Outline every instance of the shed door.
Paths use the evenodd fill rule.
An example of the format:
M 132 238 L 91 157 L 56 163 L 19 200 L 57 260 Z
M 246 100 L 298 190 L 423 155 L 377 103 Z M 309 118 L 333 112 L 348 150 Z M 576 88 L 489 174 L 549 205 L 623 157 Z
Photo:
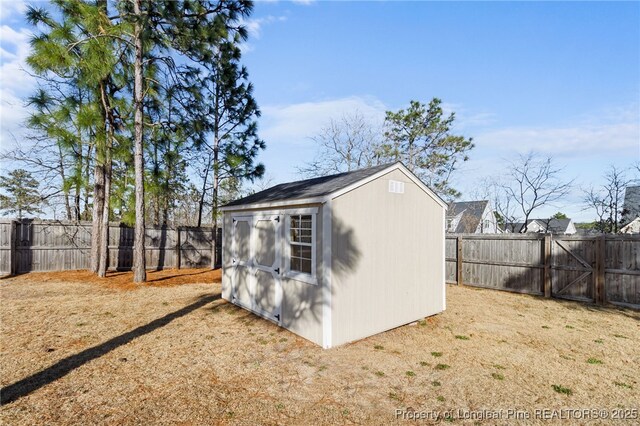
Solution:
M 280 257 L 280 217 L 276 215 L 254 217 L 254 255 L 253 260 L 255 281 L 254 292 L 254 307 L 259 313 L 280 322 L 282 294 L 280 275 L 281 266 Z
M 232 296 L 234 302 L 248 309 L 252 309 L 252 298 L 251 279 L 252 275 L 251 254 L 251 245 L 252 217 L 233 217 L 232 244 L 233 257 L 232 262 L 233 266 L 232 271 Z
M 234 302 L 267 318 L 280 322 L 282 291 L 280 276 L 280 217 L 276 215 L 255 215 L 251 216 L 233 216 L 233 249 L 232 294 Z

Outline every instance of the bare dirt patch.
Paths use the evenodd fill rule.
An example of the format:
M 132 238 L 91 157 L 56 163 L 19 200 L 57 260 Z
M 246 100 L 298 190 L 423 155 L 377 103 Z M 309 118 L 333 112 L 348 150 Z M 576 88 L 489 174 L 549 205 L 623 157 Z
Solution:
M 328 424 L 343 423 L 382 424 L 407 422 L 394 417 L 396 408 L 441 412 L 445 410 L 518 409 L 533 413 L 533 409 L 588 408 L 638 408 L 640 388 L 637 371 L 640 366 L 640 313 L 480 289 L 448 287 L 446 313 L 328 351 L 218 298 L 221 286 L 211 280 L 196 284 L 144 286 L 110 286 L 83 279 L 43 280 L 36 273 L 0 281 L 1 314 L 0 383 L 14 400 L 2 406 L 0 418 L 4 424 Z M 535 418 L 507 423 L 536 423 Z M 475 423 L 453 418 L 455 424 Z M 487 424 L 506 423 L 494 420 L 479 421 Z

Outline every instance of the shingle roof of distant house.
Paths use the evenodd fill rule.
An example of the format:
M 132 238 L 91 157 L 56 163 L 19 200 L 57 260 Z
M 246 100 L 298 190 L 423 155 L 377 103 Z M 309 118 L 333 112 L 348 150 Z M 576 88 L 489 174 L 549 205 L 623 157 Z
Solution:
M 566 232 L 568 227 L 572 220 L 568 218 L 566 219 L 559 219 L 554 218 L 550 219 L 529 219 L 528 224 L 530 225 L 533 221 L 537 222 L 544 228 L 549 232 L 557 234 L 564 233 Z M 508 223 L 504 226 L 510 231 L 518 233 L 521 232 L 523 227 L 524 227 L 524 223 Z
M 280 184 L 275 186 L 229 203 L 224 206 L 236 206 L 287 200 L 305 199 L 323 196 L 330 194 L 375 174 L 391 166 L 396 163 L 386 164 L 359 170 L 315 178 Z
M 460 233 L 474 233 L 481 221 L 483 213 L 488 205 L 489 201 L 485 200 L 479 201 L 455 202 L 449 204 L 447 212 L 447 217 L 454 217 L 463 212 L 463 216 L 457 225 L 456 229 L 451 232 Z
M 636 217 L 640 216 L 640 186 L 628 186 L 625 190 L 624 207 L 623 205 L 624 214 L 624 218 L 625 222 L 629 222 L 636 218 Z
M 518 222 L 514 223 L 508 222 L 504 224 L 504 230 L 508 232 L 518 233 L 521 232 L 522 228 L 524 224 L 523 222 Z
M 568 227 L 572 220 L 568 218 L 566 219 L 556 219 L 554 218 L 548 221 L 547 230 L 553 233 L 565 233 Z M 537 219 L 546 225 L 547 225 L 547 220 L 541 219 Z

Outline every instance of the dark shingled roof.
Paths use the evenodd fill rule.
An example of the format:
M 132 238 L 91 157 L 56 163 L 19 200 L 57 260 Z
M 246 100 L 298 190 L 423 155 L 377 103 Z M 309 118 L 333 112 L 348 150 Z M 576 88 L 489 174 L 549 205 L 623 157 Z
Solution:
M 627 186 L 625 192 L 624 204 L 623 209 L 623 223 L 628 223 L 634 220 L 635 218 L 640 216 L 640 186 Z
M 375 174 L 397 163 L 386 164 L 364 169 L 332 175 L 299 181 L 280 184 L 275 186 L 240 199 L 231 202 L 222 207 L 238 206 L 279 201 L 311 198 L 318 197 L 330 194 Z
M 456 229 L 451 232 L 460 233 L 474 233 L 479 225 L 482 218 L 482 215 L 486 208 L 488 203 L 487 199 L 479 201 L 457 202 L 450 203 L 447 212 L 447 217 L 454 217 L 464 211 L 462 218 L 458 223 Z
M 548 221 L 548 230 L 552 233 L 562 233 L 566 232 L 568 227 L 571 222 L 571 218 L 563 219 L 558 219 L 554 218 Z M 542 219 L 537 219 L 541 222 L 546 225 L 548 220 Z
M 551 219 L 531 219 L 527 222 L 530 226 L 532 222 L 537 221 L 542 227 L 544 231 L 546 227 L 546 232 L 557 234 L 563 234 L 566 232 L 569 225 L 572 219 L 559 219 L 553 218 Z M 520 222 L 516 223 L 507 223 L 505 227 L 510 231 L 514 232 L 521 233 L 524 227 L 524 222 Z M 546 226 L 548 221 L 548 227 Z

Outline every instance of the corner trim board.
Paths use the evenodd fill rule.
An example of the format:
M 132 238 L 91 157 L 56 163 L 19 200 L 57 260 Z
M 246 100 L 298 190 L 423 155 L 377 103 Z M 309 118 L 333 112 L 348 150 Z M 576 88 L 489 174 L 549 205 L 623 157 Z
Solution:
M 322 334 L 323 348 L 327 349 L 332 347 L 332 204 L 331 200 L 327 200 L 323 206 L 322 215 L 322 274 L 322 298 L 323 302 L 322 309 Z
M 442 293 L 443 291 L 442 298 L 442 310 L 445 311 L 446 309 L 446 266 L 446 225 L 447 221 L 446 217 L 446 213 L 443 212 L 442 240 L 442 260 L 443 258 L 442 265 Z

